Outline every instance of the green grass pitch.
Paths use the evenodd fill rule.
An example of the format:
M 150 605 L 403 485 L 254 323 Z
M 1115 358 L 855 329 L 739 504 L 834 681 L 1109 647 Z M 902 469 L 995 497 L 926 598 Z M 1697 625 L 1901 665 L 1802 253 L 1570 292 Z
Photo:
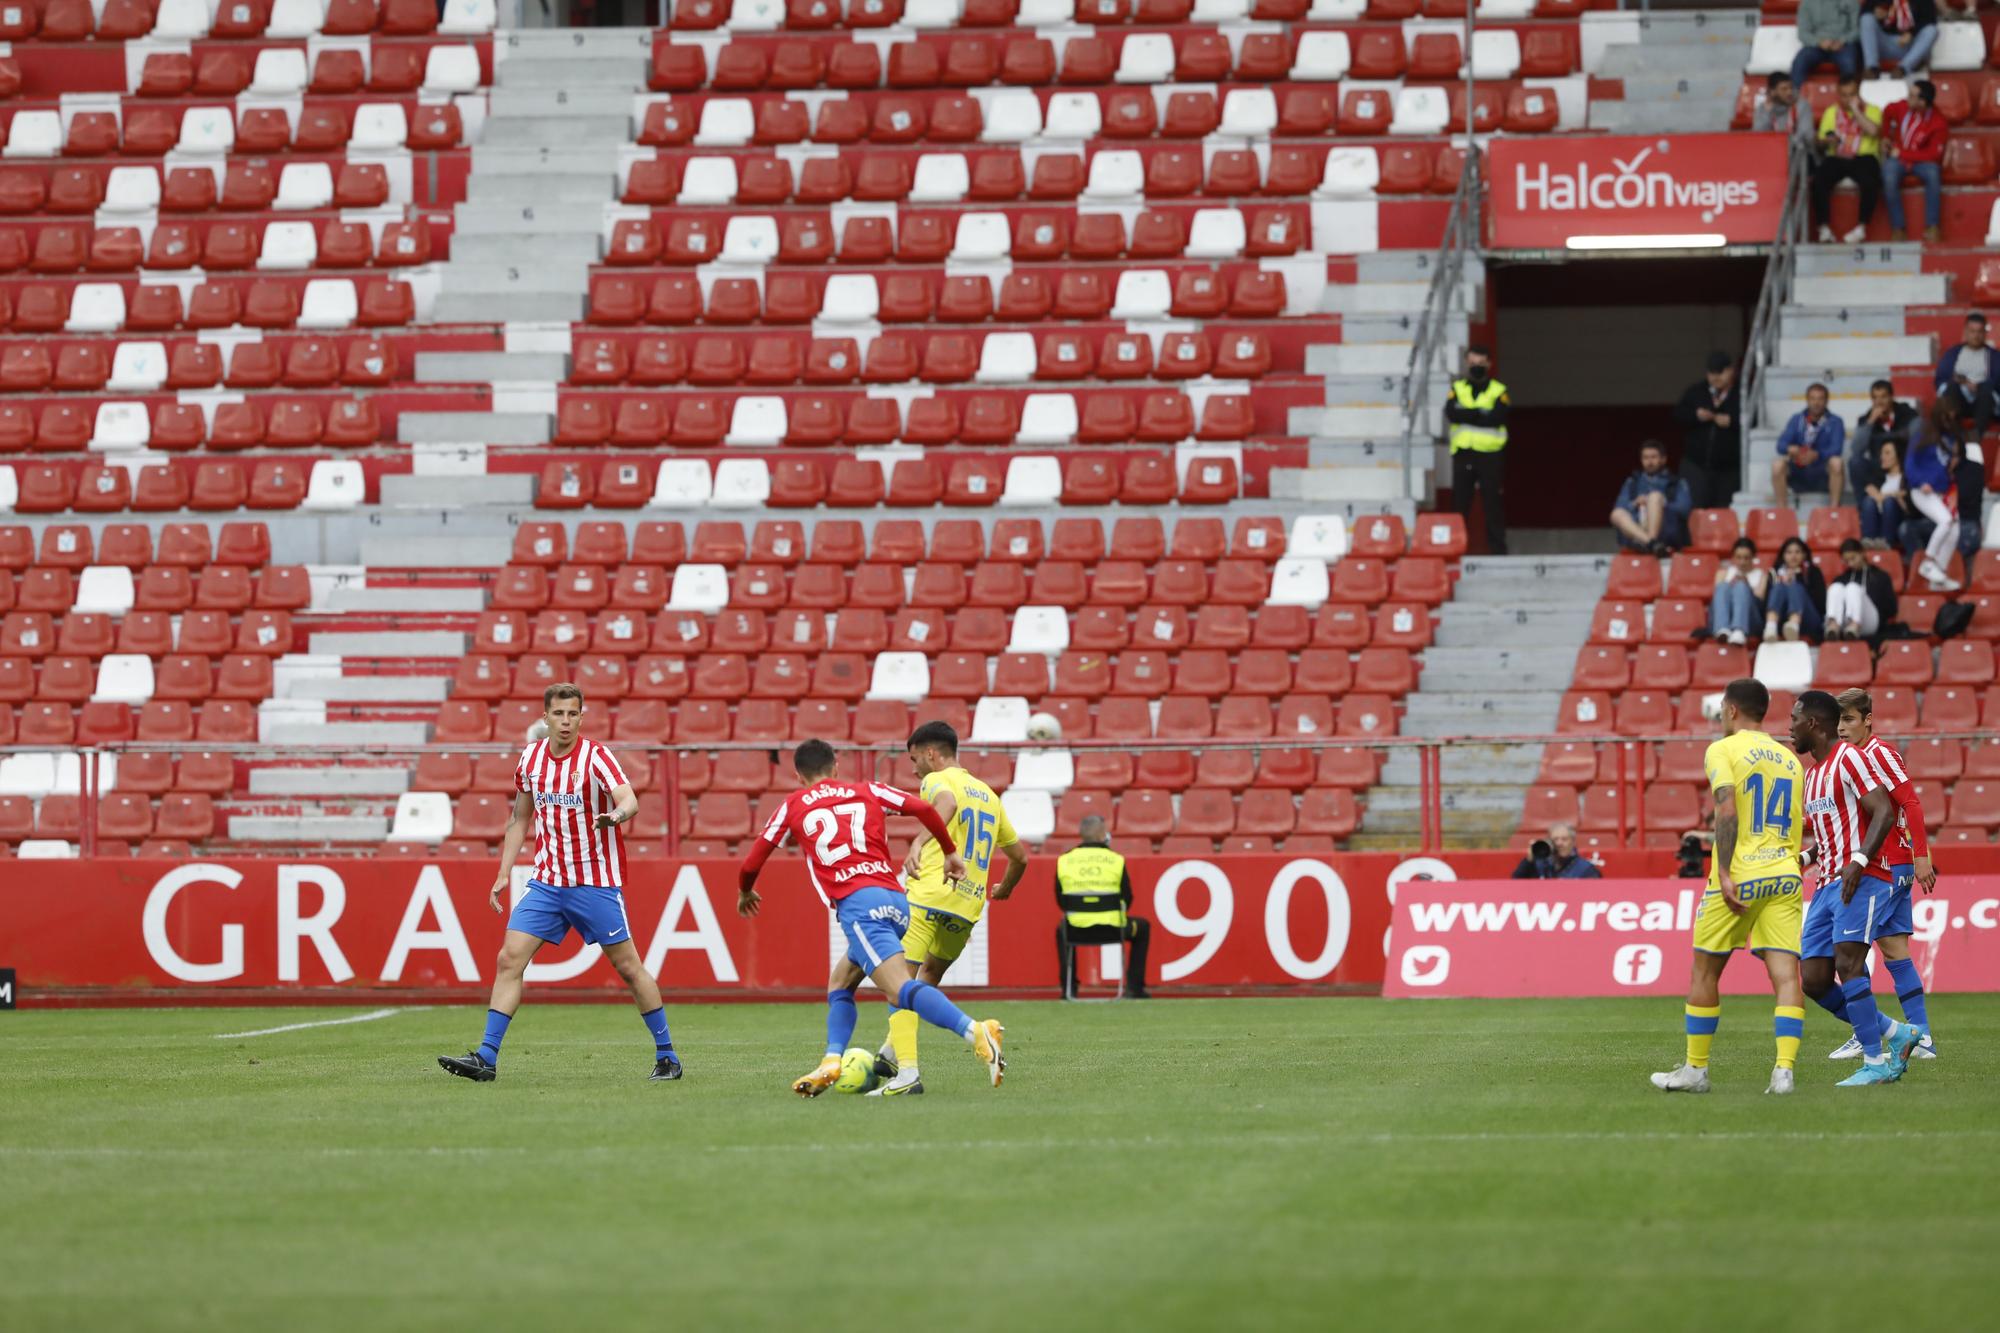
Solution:
M 1794 1098 L 1761 1097 L 1772 1055 L 1769 1001 L 1727 1000 L 1709 1097 L 1666 1097 L 1645 1084 L 1681 1047 L 1676 1000 L 1467 1002 L 1324 999 L 978 1004 L 1008 1024 L 1011 1074 L 997 1091 L 968 1052 L 927 1028 L 924 1098 L 797 1100 L 786 1085 L 817 1057 L 824 1012 L 803 1004 L 669 1007 L 688 1079 L 650 1085 L 650 1046 L 629 1006 L 535 1004 L 530 992 L 492 1086 L 451 1080 L 433 1061 L 477 1040 L 478 1008 L 407 1009 L 378 1021 L 219 1041 L 215 1034 L 352 1015 L 354 1010 L 292 1008 L 0 1013 L 0 1329 L 228 1330 L 941 1328 L 962 1329 L 1808 1329 L 1879 1317 L 1897 1330 L 1994 1328 L 2000 1239 L 2000 997 L 1938 999 L 1932 1011 L 1944 1054 L 1888 1089 L 1835 1090 L 1849 1066 L 1823 1058 L 1842 1035 L 1813 1009 Z M 857 1043 L 880 1040 L 883 1009 L 865 1002 Z

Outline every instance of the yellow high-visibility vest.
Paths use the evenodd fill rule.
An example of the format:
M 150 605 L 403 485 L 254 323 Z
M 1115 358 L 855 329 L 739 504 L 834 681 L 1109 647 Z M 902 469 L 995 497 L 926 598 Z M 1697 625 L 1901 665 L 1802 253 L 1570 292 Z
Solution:
M 1109 925 L 1123 928 L 1126 920 L 1125 906 L 1121 894 L 1124 881 L 1126 861 L 1122 855 L 1106 847 L 1085 845 L 1064 853 L 1057 861 L 1058 890 L 1064 899 L 1084 899 L 1084 909 L 1066 912 L 1068 924 L 1075 929 Z
M 1450 451 L 1454 453 L 1464 449 L 1482 452 L 1497 452 L 1505 448 L 1508 437 L 1506 427 L 1485 427 L 1462 423 L 1452 423 L 1449 436 Z M 1454 401 L 1461 407 L 1476 410 L 1491 410 L 1506 393 L 1506 387 L 1499 380 L 1489 380 L 1485 389 L 1475 394 L 1466 380 L 1460 379 L 1453 382 L 1451 390 Z

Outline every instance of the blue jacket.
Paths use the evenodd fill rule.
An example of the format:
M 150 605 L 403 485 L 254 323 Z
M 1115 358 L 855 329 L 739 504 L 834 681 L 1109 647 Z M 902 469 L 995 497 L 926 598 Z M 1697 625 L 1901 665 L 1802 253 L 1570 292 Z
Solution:
M 1616 503 L 1619 509 L 1629 509 L 1647 495 L 1660 492 L 1665 498 L 1665 508 L 1660 540 L 1669 546 L 1677 548 L 1685 547 L 1689 540 L 1687 522 L 1693 506 L 1689 485 L 1671 470 L 1664 469 L 1656 474 L 1649 474 L 1641 469 L 1633 472 L 1621 487 Z
M 1840 418 L 1829 410 L 1821 419 L 1816 430 L 1808 423 L 1807 413 L 1802 410 L 1794 415 L 1784 427 L 1777 444 L 1777 452 L 1782 456 L 1798 445 L 1808 445 L 1818 454 L 1821 462 L 1840 456 L 1844 449 L 1845 439 L 1845 428 Z
M 1941 496 L 1953 489 L 1953 453 L 1949 444 L 1942 447 L 1937 443 L 1927 440 L 1914 448 L 1905 467 L 1905 482 L 1912 490 L 1925 484 Z
M 1957 374 L 1957 364 L 1963 344 L 1954 345 L 1945 352 L 1936 369 L 1934 376 L 1934 387 L 1939 394 L 1954 384 Z M 1981 387 L 1988 392 L 2000 392 L 2000 349 L 1989 343 L 1986 349 L 1988 353 L 1989 376 Z

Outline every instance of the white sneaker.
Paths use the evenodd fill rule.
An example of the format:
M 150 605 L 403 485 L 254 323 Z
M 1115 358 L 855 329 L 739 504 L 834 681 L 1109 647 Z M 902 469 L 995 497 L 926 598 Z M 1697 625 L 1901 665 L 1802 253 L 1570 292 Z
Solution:
M 1863 1048 L 1857 1037 L 1851 1036 L 1846 1042 L 1828 1054 L 1828 1060 L 1849 1060 L 1862 1058 Z
M 1709 1081 L 1706 1067 L 1695 1067 L 1683 1064 L 1670 1072 L 1657 1072 L 1650 1075 L 1650 1081 L 1655 1088 L 1668 1092 L 1681 1091 L 1696 1093 L 1707 1093 L 1710 1089 Z
M 1934 1046 L 1931 1035 L 1927 1033 L 1911 1053 L 1911 1059 L 1938 1059 Z
M 1794 1070 L 1774 1066 L 1769 1084 L 1765 1091 L 1767 1095 L 1788 1095 L 1794 1091 Z
M 1822 224 L 1817 233 L 1817 240 L 1822 243 L 1834 243 L 1837 238 L 1829 225 Z
M 1855 227 L 1847 232 L 1842 239 L 1846 244 L 1857 244 L 1866 239 L 1866 227 L 1864 223 Z
M 1726 637 L 1728 643 L 1734 646 L 1747 646 L 1747 635 L 1744 631 L 1733 630 L 1727 632 Z

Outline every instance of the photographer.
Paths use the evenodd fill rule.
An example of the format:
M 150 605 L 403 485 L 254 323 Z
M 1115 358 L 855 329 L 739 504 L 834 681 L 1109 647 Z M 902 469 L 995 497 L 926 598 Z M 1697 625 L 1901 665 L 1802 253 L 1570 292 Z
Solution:
M 1531 845 L 1529 855 L 1520 862 L 1512 873 L 1512 879 L 1600 878 L 1600 871 L 1590 860 L 1578 854 L 1574 827 L 1559 823 L 1551 826 L 1547 840 L 1535 840 Z

